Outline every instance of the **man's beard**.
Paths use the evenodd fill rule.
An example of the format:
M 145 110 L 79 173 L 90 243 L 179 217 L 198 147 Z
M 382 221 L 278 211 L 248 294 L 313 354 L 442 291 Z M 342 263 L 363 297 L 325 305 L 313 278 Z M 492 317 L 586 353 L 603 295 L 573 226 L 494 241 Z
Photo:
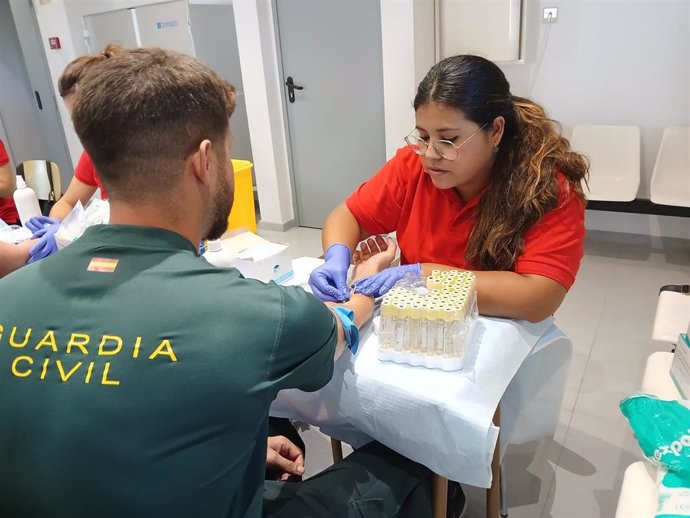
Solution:
M 204 238 L 212 240 L 219 239 L 225 232 L 227 228 L 228 219 L 233 202 L 234 194 L 227 177 L 223 171 L 218 171 L 217 189 L 213 201 L 213 212 L 211 224 Z

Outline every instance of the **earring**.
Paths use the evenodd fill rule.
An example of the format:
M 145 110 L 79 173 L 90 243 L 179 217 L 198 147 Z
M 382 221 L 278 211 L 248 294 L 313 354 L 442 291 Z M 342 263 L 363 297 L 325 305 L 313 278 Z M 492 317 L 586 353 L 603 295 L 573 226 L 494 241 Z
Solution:
M 492 150 L 494 154 L 498 153 L 499 149 L 500 148 L 496 145 L 495 145 Z

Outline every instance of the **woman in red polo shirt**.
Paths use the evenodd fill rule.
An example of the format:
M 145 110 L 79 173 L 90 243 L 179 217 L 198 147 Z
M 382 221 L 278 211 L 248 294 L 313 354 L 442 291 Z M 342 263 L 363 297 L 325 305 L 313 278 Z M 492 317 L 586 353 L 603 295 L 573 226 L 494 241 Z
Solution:
M 528 100 L 512 96 L 504 74 L 494 63 L 476 56 L 465 55 L 448 58 L 435 65 L 421 82 L 414 101 L 416 129 L 405 138 L 407 144 L 383 168 L 329 215 L 322 230 L 326 263 L 313 272 L 309 282 L 315 294 L 323 300 L 344 300 L 350 295 L 345 278 L 351 254 L 359 242 L 373 235 L 397 232 L 402 266 L 390 269 L 355 284 L 355 291 L 381 296 L 408 272 L 429 275 L 432 269 L 460 268 L 477 272 L 478 303 L 481 314 L 538 321 L 550 316 L 560 305 L 575 278 L 583 252 L 585 198 L 580 184 L 589 171 L 586 159 L 570 149 L 568 141 L 559 135 L 541 107 Z
M 15 190 L 15 174 L 9 163 L 9 157 L 3 143 L 0 139 L 0 220 L 8 224 L 14 224 L 19 222 L 19 217 L 12 197 Z

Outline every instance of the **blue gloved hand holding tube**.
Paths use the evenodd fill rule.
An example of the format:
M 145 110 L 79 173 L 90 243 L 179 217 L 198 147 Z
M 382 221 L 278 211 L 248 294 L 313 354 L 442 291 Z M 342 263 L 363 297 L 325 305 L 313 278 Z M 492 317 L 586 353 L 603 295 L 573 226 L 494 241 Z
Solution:
M 353 293 L 361 293 L 368 296 L 380 297 L 386 294 L 396 283 L 407 275 L 421 275 L 421 264 L 417 263 L 388 268 L 374 275 L 361 279 L 354 284 L 353 289 Z
M 34 237 L 41 237 L 47 230 L 47 229 L 56 224 L 60 225 L 60 220 L 52 218 L 45 216 L 39 216 L 31 218 L 25 223 L 25 227 L 32 232 Z
M 348 269 L 350 265 L 351 255 L 350 249 L 345 245 L 341 243 L 336 243 L 329 247 L 324 256 L 326 262 L 312 272 L 309 279 L 309 284 L 314 295 L 322 301 L 337 302 L 347 301 L 350 297 L 350 291 L 347 285 L 347 277 Z
M 40 216 L 29 219 L 25 225 L 28 229 L 32 231 L 34 238 L 39 238 L 39 241 L 31 248 L 27 264 L 30 264 L 46 257 L 56 252 L 58 248 L 55 238 L 55 234 L 60 226 L 60 221 L 55 219 L 44 216 Z

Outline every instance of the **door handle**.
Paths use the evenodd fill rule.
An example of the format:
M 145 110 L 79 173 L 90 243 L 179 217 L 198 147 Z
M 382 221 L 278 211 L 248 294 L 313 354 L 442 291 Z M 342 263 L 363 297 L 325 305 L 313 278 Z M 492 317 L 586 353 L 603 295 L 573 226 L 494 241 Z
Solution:
M 38 91 L 34 91 L 36 100 L 38 107 L 39 111 L 43 109 L 43 107 L 40 95 Z
M 294 83 L 292 76 L 288 76 L 285 84 L 288 88 L 288 99 L 290 103 L 295 103 L 295 97 L 294 90 L 303 90 L 304 88 L 303 86 L 299 86 Z

